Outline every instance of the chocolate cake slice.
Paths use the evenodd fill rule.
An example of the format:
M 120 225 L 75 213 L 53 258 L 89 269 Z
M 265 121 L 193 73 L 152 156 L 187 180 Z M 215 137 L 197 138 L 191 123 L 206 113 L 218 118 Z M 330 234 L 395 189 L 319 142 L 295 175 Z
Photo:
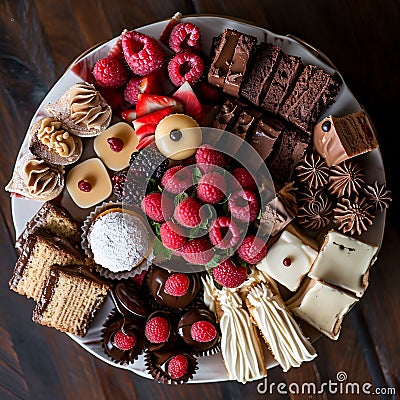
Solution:
M 326 73 L 322 70 L 312 65 L 307 65 L 304 69 L 297 81 L 293 90 L 284 103 L 279 112 L 281 116 L 309 134 L 311 134 L 317 120 L 328 104 L 330 104 L 339 92 L 339 84 L 338 77 Z
M 86 333 L 89 326 L 96 312 L 101 306 L 107 294 L 109 287 L 108 282 L 102 279 L 93 273 L 86 267 L 79 265 L 62 266 L 56 265 L 52 265 L 49 274 L 37 305 L 33 313 L 33 321 L 45 326 L 49 326 L 64 332 L 68 332 L 83 337 Z
M 271 83 L 261 104 L 262 108 L 274 114 L 278 114 L 279 109 L 284 102 L 288 94 L 292 91 L 295 81 L 300 73 L 303 66 L 300 57 L 283 54 L 282 58 L 281 58 Z
M 272 176 L 277 182 L 289 182 L 292 176 L 295 167 L 298 162 L 303 159 L 311 141 L 311 137 L 307 134 L 294 128 L 285 128 L 281 135 L 279 143 L 267 163 L 267 165 Z
M 228 98 L 222 105 L 214 121 L 213 122 L 212 127 L 217 129 L 228 130 L 233 126 L 238 115 L 240 111 L 245 105 L 241 102 L 232 98 Z
M 268 89 L 273 78 L 281 57 L 282 55 L 282 51 L 279 47 L 272 44 L 263 42 L 259 45 L 256 48 L 255 54 L 253 58 L 253 63 L 250 67 L 246 78 L 243 83 L 240 93 L 245 99 L 258 106 L 260 105 Z
M 85 265 L 85 259 L 81 253 L 66 239 L 51 237 L 42 232 L 40 234 L 34 233 L 27 236 L 25 244 L 15 266 L 14 271 L 9 283 L 10 289 L 20 294 L 38 301 L 45 283 L 50 273 L 50 267 L 54 264 L 66 265 L 70 264 Z

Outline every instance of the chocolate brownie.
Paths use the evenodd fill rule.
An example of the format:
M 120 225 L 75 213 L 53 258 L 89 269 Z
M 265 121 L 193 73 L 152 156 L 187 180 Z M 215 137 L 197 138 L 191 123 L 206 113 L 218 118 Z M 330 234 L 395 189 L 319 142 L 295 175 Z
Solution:
M 240 111 L 244 106 L 244 104 L 232 98 L 228 98 L 222 105 L 214 121 L 213 122 L 212 127 L 217 129 L 228 130 L 232 127 Z

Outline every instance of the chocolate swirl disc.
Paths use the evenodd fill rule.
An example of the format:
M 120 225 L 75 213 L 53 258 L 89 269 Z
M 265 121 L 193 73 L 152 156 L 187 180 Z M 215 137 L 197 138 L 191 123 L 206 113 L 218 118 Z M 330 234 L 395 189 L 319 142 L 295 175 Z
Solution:
M 361 167 L 353 160 L 347 160 L 342 163 L 332 168 L 331 171 L 329 191 L 333 194 L 340 198 L 341 196 L 350 197 L 353 195 L 358 195 L 360 191 L 365 184 L 365 175 Z
M 318 230 L 323 228 L 328 225 L 331 220 L 333 216 L 332 204 L 328 197 L 325 193 L 321 192 L 315 198 L 314 200 L 304 202 L 299 210 L 297 217 L 298 223 L 304 227 L 309 229 Z
M 305 183 L 307 187 L 314 188 L 322 187 L 328 183 L 329 179 L 329 169 L 324 160 L 318 154 L 312 153 L 313 154 L 306 155 L 303 161 L 298 164 L 296 168 L 297 177 L 299 181 Z
M 146 317 L 150 314 L 151 309 L 149 305 L 143 292 L 136 283 L 131 280 L 128 280 L 120 282 L 115 286 L 114 293 L 117 300 L 120 305 L 122 305 L 121 310 L 125 315 L 125 311 L 131 313 L 140 317 Z
M 376 180 L 373 185 L 367 185 L 364 191 L 367 197 L 371 202 L 373 204 L 374 208 L 382 212 L 385 209 L 389 207 L 389 204 L 392 200 L 391 195 L 391 191 L 386 189 L 386 184 L 379 184 Z

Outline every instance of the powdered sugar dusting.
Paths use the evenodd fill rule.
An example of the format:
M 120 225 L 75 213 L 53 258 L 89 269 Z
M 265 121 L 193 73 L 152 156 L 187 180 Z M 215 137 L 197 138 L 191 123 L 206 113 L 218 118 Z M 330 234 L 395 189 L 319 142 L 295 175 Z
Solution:
M 94 257 L 95 262 L 107 269 L 114 272 L 130 271 L 135 266 L 144 258 L 148 251 L 150 240 L 148 231 L 145 225 L 141 219 L 133 215 L 121 212 L 111 212 L 97 218 L 92 225 L 88 234 L 88 242 Z

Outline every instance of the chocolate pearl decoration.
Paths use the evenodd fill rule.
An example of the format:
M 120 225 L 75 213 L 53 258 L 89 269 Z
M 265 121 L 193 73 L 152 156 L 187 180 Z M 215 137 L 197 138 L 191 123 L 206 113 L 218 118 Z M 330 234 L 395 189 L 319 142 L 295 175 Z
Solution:
M 170 133 L 170 137 L 172 141 L 177 142 L 180 140 L 181 140 L 182 136 L 182 132 L 179 130 L 172 130 Z
M 325 121 L 322 125 L 321 127 L 324 132 L 329 132 L 329 131 L 331 128 L 331 122 L 329 121 Z

